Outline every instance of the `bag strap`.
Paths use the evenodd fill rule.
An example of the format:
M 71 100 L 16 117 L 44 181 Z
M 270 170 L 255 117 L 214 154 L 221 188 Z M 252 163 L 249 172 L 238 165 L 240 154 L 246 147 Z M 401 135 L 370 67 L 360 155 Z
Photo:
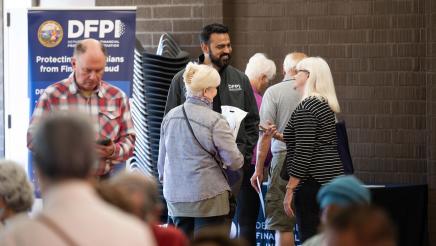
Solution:
M 76 246 L 80 245 L 78 244 L 61 228 L 51 219 L 48 217 L 42 214 L 39 214 L 36 218 L 36 220 L 43 224 L 50 230 L 64 241 L 67 245 L 72 246 Z
M 190 130 L 190 131 L 194 137 L 194 138 L 201 148 L 210 155 L 217 161 L 215 155 L 214 155 L 203 146 L 199 141 L 194 133 L 194 132 L 188 118 L 185 110 L 184 106 L 183 104 L 182 109 L 184 115 L 185 121 L 186 121 L 188 126 Z
M 218 160 L 216 156 L 209 151 L 200 143 L 195 134 L 193 130 L 189 120 L 186 113 L 184 106 L 185 105 L 182 105 L 182 109 L 186 123 L 187 123 L 188 127 L 194 138 L 200 147 L 206 152 L 213 157 L 213 158 L 219 167 L 223 174 L 226 180 L 228 181 L 228 179 L 227 175 L 223 169 L 224 168 L 220 165 L 221 161 Z

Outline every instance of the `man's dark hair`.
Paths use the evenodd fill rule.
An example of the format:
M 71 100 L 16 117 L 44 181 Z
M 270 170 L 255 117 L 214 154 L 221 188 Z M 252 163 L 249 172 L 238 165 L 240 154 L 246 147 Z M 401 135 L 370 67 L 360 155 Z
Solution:
M 89 175 L 93 166 L 96 162 L 94 142 L 95 134 L 91 125 L 85 116 L 70 112 L 64 112 L 54 113 L 45 117 L 38 125 L 32 140 L 34 163 L 40 173 L 45 177 L 55 181 L 67 179 L 84 179 Z
M 210 36 L 214 33 L 218 33 L 222 34 L 224 33 L 228 33 L 228 27 L 222 24 L 214 23 L 212 24 L 210 24 L 204 27 L 203 28 L 202 32 L 200 34 L 200 43 L 208 43 L 210 39 Z
M 84 54 L 87 50 L 88 47 L 82 42 L 85 40 L 82 40 L 78 42 L 74 48 L 73 55 L 75 57 L 80 56 L 78 55 Z M 100 48 L 103 54 L 107 57 L 107 51 L 104 45 L 101 41 L 98 41 L 100 45 Z

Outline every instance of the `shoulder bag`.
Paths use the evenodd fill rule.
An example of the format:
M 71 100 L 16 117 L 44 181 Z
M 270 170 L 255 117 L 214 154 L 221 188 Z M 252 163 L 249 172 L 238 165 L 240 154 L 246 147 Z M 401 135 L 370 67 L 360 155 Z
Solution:
M 223 164 L 221 160 L 217 158 L 214 154 L 210 152 L 200 143 L 195 134 L 190 123 L 185 110 L 184 105 L 182 105 L 182 109 L 184 116 L 185 119 L 189 129 L 199 146 L 215 160 L 227 182 L 229 182 L 229 180 L 227 175 L 223 168 Z M 236 211 L 236 199 L 232 192 L 230 190 L 229 193 L 229 204 L 230 210 L 228 216 L 229 218 L 233 218 L 234 215 Z

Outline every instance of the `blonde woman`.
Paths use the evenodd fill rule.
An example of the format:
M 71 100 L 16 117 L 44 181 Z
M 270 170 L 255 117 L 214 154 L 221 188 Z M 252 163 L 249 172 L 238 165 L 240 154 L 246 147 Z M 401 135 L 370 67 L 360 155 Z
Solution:
M 330 68 L 324 59 L 317 57 L 304 58 L 297 65 L 297 73 L 295 77 L 295 89 L 302 95 L 302 100 L 292 114 L 283 134 L 283 138 L 286 144 L 287 153 L 286 160 L 286 170 L 290 177 L 286 189 L 286 194 L 284 200 L 284 209 L 288 216 L 294 215 L 293 202 L 301 242 L 316 234 L 319 221 L 319 209 L 316 199 L 316 195 L 320 187 L 336 177 L 344 174 L 343 169 L 336 146 L 335 113 L 339 113 L 340 109 L 336 94 Z
M 159 179 L 163 184 L 163 193 L 167 203 L 169 213 L 175 225 L 181 229 L 189 236 L 206 226 L 226 225 L 226 218 L 229 211 L 229 195 L 230 187 L 217 160 L 222 162 L 228 168 L 235 170 L 242 167 L 244 159 L 237 147 L 236 143 L 228 124 L 223 116 L 212 110 L 212 102 L 217 93 L 217 88 L 220 83 L 220 76 L 212 66 L 189 63 L 186 68 L 183 76 L 187 91 L 187 99 L 184 104 L 177 107 L 168 112 L 164 118 L 161 127 L 158 165 Z

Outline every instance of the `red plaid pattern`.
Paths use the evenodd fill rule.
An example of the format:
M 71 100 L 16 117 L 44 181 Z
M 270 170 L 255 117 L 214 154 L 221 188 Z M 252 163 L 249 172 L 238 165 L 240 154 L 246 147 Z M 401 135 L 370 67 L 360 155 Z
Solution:
M 110 85 L 106 82 L 102 81 L 99 87 L 89 98 L 84 96 L 80 93 L 72 75 L 70 77 L 47 87 L 44 92 L 40 97 L 32 116 L 27 136 L 27 143 L 30 150 L 31 148 L 32 130 L 43 115 L 56 111 L 63 111 L 67 110 L 78 111 L 90 115 L 97 133 L 94 139 L 111 139 L 115 144 L 115 151 L 111 158 L 106 160 L 101 160 L 97 171 L 97 175 L 101 175 L 108 172 L 107 166 L 112 167 L 113 164 L 127 160 L 133 153 L 135 138 L 135 133 L 131 116 L 129 101 L 126 95 L 117 88 Z

